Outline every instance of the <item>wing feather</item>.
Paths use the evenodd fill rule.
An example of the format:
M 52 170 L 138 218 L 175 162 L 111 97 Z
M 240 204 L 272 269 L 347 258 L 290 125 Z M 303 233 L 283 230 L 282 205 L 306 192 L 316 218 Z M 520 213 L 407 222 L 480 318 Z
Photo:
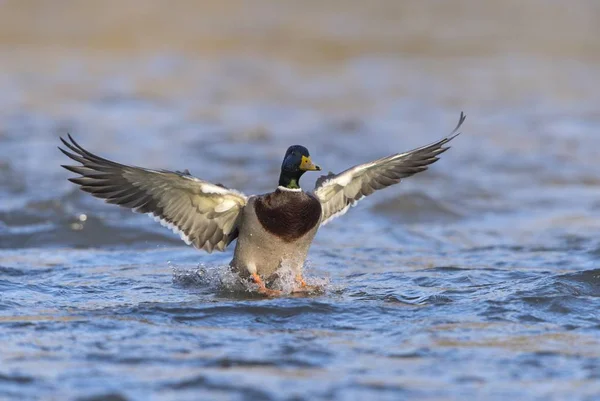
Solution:
M 460 134 L 458 131 L 466 117 L 462 111 L 458 123 L 449 135 L 438 141 L 404 153 L 399 153 L 370 162 L 355 166 L 338 174 L 329 173 L 329 175 L 320 177 L 317 181 L 314 193 L 321 203 L 322 207 L 322 214 L 321 225 L 326 224 L 334 218 L 343 215 L 351 206 L 355 206 L 360 200 L 376 191 L 400 182 L 404 178 L 426 170 L 429 165 L 439 160 L 439 155 L 448 150 L 447 143 Z
M 60 138 L 67 150 L 58 147 L 64 154 L 81 165 L 63 165 L 64 168 L 80 176 L 68 180 L 78 185 L 84 191 L 107 202 L 129 208 L 138 213 L 146 213 L 165 226 L 180 234 L 181 238 L 187 243 L 210 252 L 216 249 L 222 251 L 237 237 L 240 213 L 247 202 L 247 197 L 239 192 L 192 177 L 187 170 L 183 172 L 172 172 L 164 170 L 153 170 L 117 163 L 93 154 L 82 147 L 69 135 L 67 140 Z

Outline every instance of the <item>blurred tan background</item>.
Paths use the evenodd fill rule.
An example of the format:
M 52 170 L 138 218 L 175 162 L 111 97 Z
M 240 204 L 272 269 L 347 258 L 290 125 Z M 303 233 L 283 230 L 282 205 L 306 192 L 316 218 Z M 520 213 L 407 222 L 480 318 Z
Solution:
M 546 0 L 507 1 L 439 0 L 411 1 L 377 0 L 368 2 L 351 0 L 329 1 L 231 1 L 180 1 L 134 0 L 84 1 L 2 0 L 0 18 L 0 43 L 7 47 L 48 49 L 52 48 L 124 52 L 183 51 L 199 55 L 226 52 L 253 52 L 283 58 L 309 60 L 334 60 L 357 56 L 366 52 L 387 53 L 435 54 L 441 56 L 476 56 L 506 52 L 525 53 L 540 56 L 569 57 L 582 60 L 598 60 L 600 48 L 600 3 L 593 0 L 582 0 L 569 2 Z
M 72 57 L 77 54 L 85 70 L 107 73 L 107 59 L 117 63 L 164 53 L 183 54 L 189 60 L 201 61 L 231 56 L 256 58 L 267 61 L 288 63 L 294 72 L 303 75 L 303 69 L 316 68 L 313 84 L 319 76 L 337 75 L 341 67 L 350 60 L 374 56 L 415 63 L 428 77 L 408 74 L 396 77 L 388 83 L 390 91 L 396 89 L 402 94 L 421 97 L 406 81 L 452 85 L 469 92 L 466 100 L 479 105 L 518 101 L 532 93 L 540 97 L 558 97 L 565 101 L 593 96 L 599 75 L 593 71 L 600 63 L 600 4 L 593 0 L 582 0 L 569 2 L 545 0 L 503 1 L 454 0 L 450 1 L 264 1 L 170 1 L 144 0 L 108 1 L 50 1 L 0 0 L 0 70 L 56 73 L 70 63 L 74 69 Z M 190 80 L 182 78 L 181 74 L 202 75 L 201 67 L 188 68 L 180 67 L 177 79 L 166 74 L 154 79 L 144 79 L 144 71 L 140 71 L 136 90 L 159 96 L 176 89 L 187 91 Z M 265 91 L 267 96 L 278 96 L 272 84 L 258 79 L 259 89 L 247 81 L 241 82 L 247 91 Z M 48 96 L 42 88 L 29 87 L 29 95 Z M 340 106 L 361 108 L 370 102 L 354 96 L 358 104 Z M 54 95 L 60 98 L 64 85 Z

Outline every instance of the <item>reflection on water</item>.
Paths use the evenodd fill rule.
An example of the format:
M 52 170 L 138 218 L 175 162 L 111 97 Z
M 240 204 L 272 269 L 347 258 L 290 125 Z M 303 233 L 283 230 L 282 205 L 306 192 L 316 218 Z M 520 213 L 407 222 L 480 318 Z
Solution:
M 477 2 L 472 0 L 343 2 L 210 1 L 69 3 L 0 1 L 0 397 L 4 399 L 393 399 L 597 399 L 600 394 L 600 269 L 600 180 L 599 149 L 600 7 L 596 1 L 578 0 L 565 9 L 564 3 L 540 1 Z M 304 144 L 327 172 L 435 141 L 448 132 L 462 109 L 468 117 L 462 134 L 431 170 L 368 199 L 318 233 L 307 267 L 308 278 L 326 289 L 323 294 L 267 300 L 253 298 L 226 267 L 232 255 L 198 253 L 148 218 L 103 203 L 75 189 L 59 165 L 67 162 L 57 149 L 58 136 L 71 132 L 87 149 L 128 164 L 191 171 L 194 175 L 254 194 L 273 189 L 283 153 L 290 144 Z M 311 189 L 313 177 L 304 177 L 304 189 Z

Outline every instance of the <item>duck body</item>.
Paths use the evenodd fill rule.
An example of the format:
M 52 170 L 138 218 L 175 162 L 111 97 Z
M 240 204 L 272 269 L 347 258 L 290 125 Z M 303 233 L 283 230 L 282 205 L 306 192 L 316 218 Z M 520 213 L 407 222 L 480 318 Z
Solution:
M 291 190 L 281 187 L 271 193 L 249 197 L 248 202 L 242 213 L 237 241 L 231 266 L 243 277 L 251 276 L 256 274 L 267 283 L 273 279 L 278 269 L 283 266 L 291 269 L 299 278 L 310 247 L 319 226 L 322 214 L 321 202 L 312 194 L 299 190 Z
M 330 173 L 319 178 L 312 193 L 304 192 L 299 185 L 300 178 L 306 171 L 320 171 L 320 167 L 313 164 L 307 149 L 299 144 L 289 147 L 284 157 L 277 189 L 268 194 L 247 196 L 235 190 L 194 177 L 188 170 L 180 171 L 155 170 L 122 164 L 97 156 L 81 146 L 69 135 L 67 140 L 60 138 L 67 150 L 58 147 L 66 156 L 80 164 L 62 166 L 79 176 L 69 179 L 84 191 L 104 200 L 150 216 L 179 235 L 187 244 L 208 252 L 225 250 L 230 243 L 237 240 L 230 266 L 243 277 L 250 277 L 258 286 L 258 291 L 269 297 L 280 293 L 268 287 L 280 267 L 285 266 L 292 269 L 301 292 L 306 292 L 307 287 L 302 277 L 302 269 L 312 242 L 318 229 L 333 219 L 344 214 L 360 200 L 376 191 L 398 183 L 403 179 L 423 171 L 439 159 L 439 155 L 449 149 L 445 145 L 459 134 L 458 130 L 465 118 L 462 112 L 457 126 L 449 135 L 438 141 L 404 153 L 398 153 L 352 167 L 338 174 Z

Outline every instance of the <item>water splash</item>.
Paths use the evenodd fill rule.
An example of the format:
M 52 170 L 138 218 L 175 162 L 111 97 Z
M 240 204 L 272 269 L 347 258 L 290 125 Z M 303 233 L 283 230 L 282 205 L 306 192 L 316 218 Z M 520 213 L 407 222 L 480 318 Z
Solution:
M 271 287 L 279 290 L 286 295 L 315 295 L 324 293 L 327 289 L 329 284 L 329 279 L 327 278 L 307 275 L 307 271 L 310 271 L 311 264 L 307 262 L 304 267 L 303 272 L 303 278 L 307 286 L 305 287 L 301 287 L 297 280 L 295 270 L 291 265 L 284 264 L 275 272 L 275 277 L 271 282 Z
M 202 287 L 218 293 L 229 295 L 245 295 L 256 294 L 258 290 L 258 285 L 251 280 L 241 277 L 227 265 L 209 266 L 201 264 L 194 268 L 179 267 L 170 262 L 167 263 L 173 269 L 173 283 L 179 286 L 197 288 Z M 268 284 L 270 288 L 280 290 L 283 295 L 290 295 L 294 294 L 305 295 L 313 295 L 325 293 L 330 286 L 330 282 L 329 278 L 303 275 L 307 286 L 306 288 L 302 289 L 297 282 L 295 270 L 290 266 L 282 264 Z M 308 271 L 310 269 L 309 264 L 307 264 Z

